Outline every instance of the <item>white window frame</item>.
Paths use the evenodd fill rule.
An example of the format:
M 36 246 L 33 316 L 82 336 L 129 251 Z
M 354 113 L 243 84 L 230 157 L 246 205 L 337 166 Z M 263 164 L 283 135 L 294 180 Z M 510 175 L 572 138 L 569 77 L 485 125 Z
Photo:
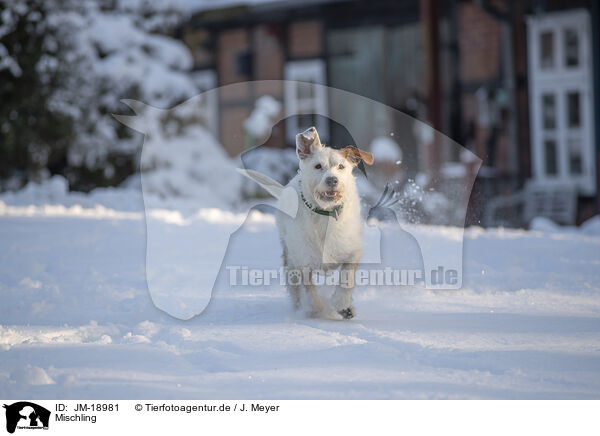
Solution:
M 575 183 L 582 195 L 596 195 L 596 168 L 594 156 L 594 119 L 590 15 L 586 9 L 573 9 L 573 10 L 545 13 L 528 17 L 527 22 L 529 81 L 529 110 L 534 178 L 541 183 Z M 574 131 L 567 128 L 566 113 L 567 107 L 566 94 L 573 91 L 579 92 L 580 116 L 581 127 L 575 130 L 575 137 L 581 139 L 582 149 L 582 173 L 578 175 L 570 174 L 569 161 L 568 138 L 572 137 Z M 564 33 L 566 29 L 576 29 L 578 37 L 578 46 L 579 66 L 565 66 Z M 546 133 L 542 124 L 542 97 L 546 94 L 554 95 L 556 123 L 554 134 Z M 540 34 L 550 31 L 553 35 L 553 49 L 554 63 L 553 67 L 541 68 L 540 63 Z M 557 175 L 547 175 L 545 167 L 546 159 L 543 140 L 550 135 L 556 140 Z
M 199 70 L 191 72 L 191 77 L 198 88 L 199 93 L 204 93 L 205 101 L 201 102 L 203 103 L 204 115 L 207 122 L 207 127 L 215 139 L 219 140 L 218 98 L 217 89 L 217 76 L 214 70 L 206 69 L 208 70 Z M 207 91 L 215 90 L 212 92 L 207 92 Z
M 286 63 L 284 70 L 285 85 L 284 86 L 284 107 L 286 119 L 286 137 L 289 143 L 294 144 L 296 135 L 299 129 L 297 117 L 292 115 L 307 114 L 317 114 L 328 117 L 328 101 L 326 88 L 319 86 L 314 87 L 313 98 L 302 100 L 298 99 L 298 85 L 295 81 L 302 82 L 308 82 L 322 85 L 326 85 L 326 73 L 325 62 L 320 59 L 311 59 L 309 60 L 291 61 Z M 329 140 L 329 127 L 328 120 L 324 118 L 319 118 L 316 127 L 323 143 Z

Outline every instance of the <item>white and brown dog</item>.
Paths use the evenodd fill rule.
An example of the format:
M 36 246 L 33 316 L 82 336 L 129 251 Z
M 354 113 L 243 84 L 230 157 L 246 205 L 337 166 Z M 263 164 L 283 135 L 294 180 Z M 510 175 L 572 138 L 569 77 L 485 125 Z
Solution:
M 287 185 L 295 190 L 299 197 L 298 211 L 295 218 L 280 212 L 277 216 L 277 223 L 282 244 L 284 267 L 287 271 L 303 271 L 302 280 L 291 282 L 287 273 L 289 290 L 296 308 L 301 306 L 301 290 L 303 286 L 312 302 L 313 314 L 317 315 L 322 312 L 323 306 L 312 278 L 312 271 L 329 271 L 340 268 L 340 277 L 344 277 L 348 280 L 345 284 L 338 283 L 332 298 L 332 306 L 345 320 L 354 317 L 354 309 L 352 305 L 352 293 L 354 285 L 354 275 L 362 255 L 362 225 L 360 215 L 360 201 L 352 169 L 362 160 L 369 165 L 373 163 L 373 155 L 352 146 L 336 149 L 321 144 L 317 130 L 312 127 L 296 136 L 296 148 L 299 159 L 299 172 Z

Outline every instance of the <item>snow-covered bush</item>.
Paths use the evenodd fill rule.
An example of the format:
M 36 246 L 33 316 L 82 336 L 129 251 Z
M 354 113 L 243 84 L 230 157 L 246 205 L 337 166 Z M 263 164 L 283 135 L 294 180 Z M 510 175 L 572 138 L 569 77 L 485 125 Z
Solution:
M 282 104 L 272 96 L 265 95 L 258 98 L 255 102 L 254 108 L 250 115 L 244 122 L 244 129 L 246 133 L 246 148 L 250 148 L 256 146 L 260 141 L 265 140 L 270 133 L 275 121 L 277 115 L 281 112 Z
M 395 164 L 400 164 L 402 159 L 402 151 L 400 147 L 397 142 L 390 138 L 386 136 L 379 136 L 372 140 L 370 147 L 370 150 L 374 155 L 377 161 L 389 162 Z
M 275 118 L 281 111 L 281 103 L 270 95 L 265 95 L 260 97 L 256 100 L 254 109 L 248 118 L 244 121 L 244 129 L 256 139 L 262 139 L 269 133 Z
M 114 115 L 117 119 L 125 125 L 144 134 L 144 146 L 140 149 L 139 158 L 141 175 L 136 173 L 123 183 L 122 187 L 140 188 L 140 180 L 143 191 L 145 206 L 151 208 L 171 208 L 193 212 L 199 208 L 216 207 L 230 210 L 240 206 L 242 177 L 237 170 L 239 163 L 228 156 L 225 150 L 203 124 L 204 116 L 202 109 L 205 95 L 198 95 L 171 109 L 166 110 L 147 105 L 139 101 L 125 100 L 126 104 L 132 108 L 136 115 Z
M 217 207 L 232 210 L 240 198 L 242 176 L 236 172 L 236 165 L 206 128 L 198 125 L 189 125 L 176 135 L 169 137 L 155 135 L 146 138 L 142 155 L 142 182 L 145 198 L 158 197 L 152 204 L 146 204 L 151 207 L 162 206 L 180 208 L 182 203 L 188 203 L 191 209 L 203 207 Z

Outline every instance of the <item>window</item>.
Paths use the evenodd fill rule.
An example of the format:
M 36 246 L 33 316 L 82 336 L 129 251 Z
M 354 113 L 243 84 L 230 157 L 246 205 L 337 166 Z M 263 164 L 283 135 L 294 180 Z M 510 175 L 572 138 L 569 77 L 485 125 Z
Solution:
M 542 97 L 542 116 L 543 118 L 542 125 L 545 130 L 554 130 L 556 127 L 556 111 L 555 96 L 552 94 L 543 94 Z
M 545 167 L 545 171 L 547 175 L 556 175 L 558 172 L 557 156 L 556 143 L 554 140 L 546 140 L 544 146 L 545 144 L 545 160 L 546 158 Z
M 295 61 L 288 62 L 285 67 L 285 87 L 284 102 L 286 119 L 286 137 L 289 143 L 294 143 L 296 134 L 312 126 L 316 127 L 323 142 L 327 141 L 329 136 L 328 113 L 328 105 L 326 88 L 314 85 L 325 85 L 325 63 L 321 60 Z
M 569 28 L 564 30 L 564 59 L 566 67 L 574 67 L 579 65 L 579 40 L 578 33 L 575 29 Z
M 583 170 L 582 153 L 581 141 L 577 138 L 572 138 L 568 140 L 569 158 L 569 169 L 570 173 L 574 175 L 578 175 L 582 174 Z
M 567 104 L 566 105 L 566 119 L 568 128 L 577 128 L 581 127 L 580 102 L 580 93 L 576 91 L 572 92 L 568 92 L 566 95 Z
M 542 69 L 549 68 L 553 67 L 554 63 L 554 34 L 550 31 L 545 31 L 540 34 L 540 66 Z
M 590 46 L 591 40 L 589 11 L 581 9 L 568 10 L 534 15 L 528 18 L 527 25 L 528 39 L 530 106 L 530 124 L 533 172 L 535 178 L 545 183 L 575 184 L 582 195 L 594 195 L 596 191 L 595 144 L 594 137 L 592 92 L 593 88 L 591 65 L 587 60 L 591 58 Z

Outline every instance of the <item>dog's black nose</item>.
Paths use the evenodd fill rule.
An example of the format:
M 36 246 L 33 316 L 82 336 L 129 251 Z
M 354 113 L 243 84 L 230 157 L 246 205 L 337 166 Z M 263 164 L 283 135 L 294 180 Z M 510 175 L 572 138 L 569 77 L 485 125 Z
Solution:
M 326 185 L 333 188 L 333 187 L 337 186 L 338 182 L 338 178 L 336 177 L 327 177 L 325 181 Z

